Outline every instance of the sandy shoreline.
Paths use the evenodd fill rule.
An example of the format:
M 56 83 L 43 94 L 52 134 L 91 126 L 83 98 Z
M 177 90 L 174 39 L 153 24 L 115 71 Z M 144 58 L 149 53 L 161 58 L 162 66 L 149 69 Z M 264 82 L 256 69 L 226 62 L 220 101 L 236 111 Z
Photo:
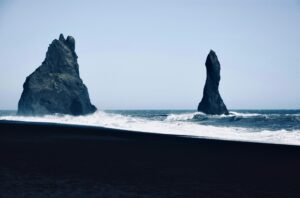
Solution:
M 1 158 L 0 169 L 0 194 L 6 197 L 98 197 L 203 197 L 296 197 L 300 195 L 299 181 L 300 173 L 300 147 L 296 146 L 256 143 L 216 140 L 137 132 L 96 127 L 42 123 L 33 123 L 13 121 L 0 121 L 0 154 Z

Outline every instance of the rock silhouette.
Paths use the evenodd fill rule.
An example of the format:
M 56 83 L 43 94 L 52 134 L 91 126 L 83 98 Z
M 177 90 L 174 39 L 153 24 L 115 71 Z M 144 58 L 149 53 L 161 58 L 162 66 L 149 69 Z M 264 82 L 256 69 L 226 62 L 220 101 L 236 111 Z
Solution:
M 18 104 L 18 114 L 23 115 L 41 115 L 58 113 L 76 115 L 83 115 L 95 112 L 97 108 L 91 104 L 87 88 L 81 79 L 79 73 L 79 66 L 77 62 L 77 56 L 75 52 L 75 39 L 69 35 L 65 40 L 64 35 L 60 34 L 59 39 L 56 39 L 49 45 L 45 60 L 42 63 L 34 72 L 27 77 L 25 82 L 23 85 L 23 91 Z
M 219 88 L 220 76 L 220 71 L 221 67 L 216 54 L 213 50 L 211 50 L 208 55 L 206 61 L 205 65 L 206 65 L 207 76 L 205 85 L 203 93 L 203 97 L 201 101 L 198 106 L 198 110 L 207 114 L 218 114 L 216 115 L 224 114 L 228 115 L 229 113 L 220 95 L 218 88 Z

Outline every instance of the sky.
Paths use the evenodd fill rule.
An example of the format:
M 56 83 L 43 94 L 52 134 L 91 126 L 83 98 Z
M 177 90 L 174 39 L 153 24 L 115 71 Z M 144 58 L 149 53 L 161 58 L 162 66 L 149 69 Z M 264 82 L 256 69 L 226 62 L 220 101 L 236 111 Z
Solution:
M 206 75 L 205 66 L 206 57 L 211 48 L 215 51 L 221 64 L 220 94 L 229 109 L 287 109 L 300 108 L 300 0 L 288 0 L 211 1 L 179 0 L 131 0 L 67 1 L 0 0 L 0 109 L 17 109 L 17 105 L 25 78 L 35 70 L 43 62 L 48 47 L 52 40 L 58 38 L 60 33 L 73 36 L 76 41 L 76 49 L 81 77 L 88 88 L 91 100 L 99 109 L 196 109 L 202 97 Z

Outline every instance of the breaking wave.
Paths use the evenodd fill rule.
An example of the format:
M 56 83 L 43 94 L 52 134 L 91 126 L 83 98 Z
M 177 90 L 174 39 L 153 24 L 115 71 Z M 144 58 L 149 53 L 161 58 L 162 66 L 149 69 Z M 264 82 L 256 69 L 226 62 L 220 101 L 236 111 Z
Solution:
M 93 114 L 84 116 L 56 115 L 50 115 L 38 117 L 30 116 L 20 116 L 14 115 L 0 116 L 0 120 L 10 120 L 36 122 L 60 123 L 65 124 L 96 126 L 137 131 L 167 134 L 205 138 L 231 140 L 244 141 L 259 142 L 283 144 L 300 145 L 300 113 L 284 114 L 270 113 L 266 114 L 262 113 L 236 112 L 232 112 L 228 115 L 214 116 L 216 115 L 208 115 L 197 112 L 184 112 L 140 111 L 118 111 L 110 112 L 98 111 Z M 283 122 L 288 123 L 283 126 Z

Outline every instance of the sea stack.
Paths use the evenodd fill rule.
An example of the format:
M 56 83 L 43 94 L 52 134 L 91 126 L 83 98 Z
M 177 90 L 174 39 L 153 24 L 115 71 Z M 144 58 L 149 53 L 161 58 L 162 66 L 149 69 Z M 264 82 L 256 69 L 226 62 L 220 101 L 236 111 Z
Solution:
M 69 35 L 65 40 L 64 35 L 60 34 L 59 38 L 52 41 L 48 48 L 45 59 L 39 67 L 31 74 L 27 77 L 25 82 L 23 85 L 23 91 L 18 104 L 18 115 L 43 115 L 59 113 L 60 114 L 83 115 L 92 113 L 96 111 L 96 107 L 91 104 L 87 88 L 81 79 L 79 73 L 79 66 L 77 62 L 78 55 L 77 57 L 75 50 L 75 39 Z
M 218 88 L 219 88 L 220 76 L 220 71 L 221 69 L 220 64 L 216 53 L 212 50 L 211 49 L 207 57 L 205 65 L 206 65 L 206 72 L 207 74 L 206 81 L 203 93 L 203 97 L 201 101 L 198 106 L 198 110 L 207 114 L 219 115 L 223 114 L 228 115 L 229 113 L 220 95 Z

